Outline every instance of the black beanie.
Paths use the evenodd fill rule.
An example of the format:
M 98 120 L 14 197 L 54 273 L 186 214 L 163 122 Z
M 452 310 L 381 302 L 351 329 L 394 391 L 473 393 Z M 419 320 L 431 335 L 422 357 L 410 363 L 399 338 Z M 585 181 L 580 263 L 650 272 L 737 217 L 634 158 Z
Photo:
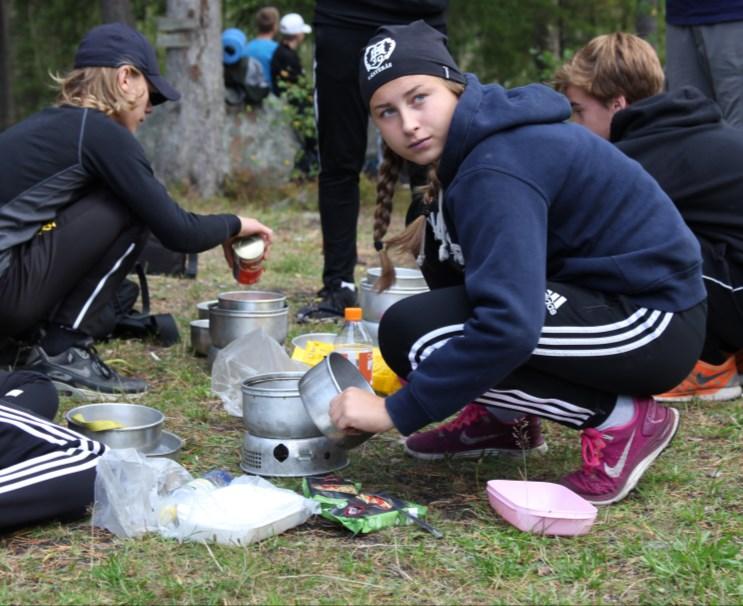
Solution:
M 446 36 L 421 20 L 405 25 L 392 25 L 380 27 L 364 49 L 360 64 L 359 81 L 362 97 L 367 107 L 374 92 L 381 86 L 394 79 L 408 75 L 432 75 L 464 84 L 466 80 L 448 51 L 446 44 Z

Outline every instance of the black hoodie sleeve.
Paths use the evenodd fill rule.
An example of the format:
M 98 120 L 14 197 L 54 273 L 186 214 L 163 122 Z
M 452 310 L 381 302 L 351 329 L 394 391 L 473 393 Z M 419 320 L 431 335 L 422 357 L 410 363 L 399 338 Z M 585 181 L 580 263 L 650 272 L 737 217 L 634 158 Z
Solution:
M 215 247 L 240 231 L 240 221 L 237 216 L 227 214 L 201 215 L 184 210 L 170 197 L 162 183 L 156 178 L 140 144 L 133 135 L 122 126 L 99 112 L 87 110 L 80 143 L 80 160 L 85 170 L 105 184 L 152 232 L 169 249 L 181 252 L 201 252 Z

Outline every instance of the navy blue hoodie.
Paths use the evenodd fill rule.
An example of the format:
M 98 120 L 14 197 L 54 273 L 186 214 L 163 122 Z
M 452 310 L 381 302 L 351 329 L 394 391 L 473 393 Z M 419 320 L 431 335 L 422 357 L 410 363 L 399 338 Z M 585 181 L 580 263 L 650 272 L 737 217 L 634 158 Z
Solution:
M 483 85 L 469 73 L 466 89 L 458 102 L 438 169 L 444 193 L 444 219 L 455 248 L 461 248 L 465 287 L 473 311 L 463 328 L 463 336 L 452 339 L 423 361 L 409 377 L 407 386 L 386 399 L 386 407 L 396 427 L 405 435 L 431 422 L 444 419 L 498 383 L 527 360 L 537 344 L 544 323 L 546 279 L 573 284 L 607 293 L 626 295 L 642 306 L 669 312 L 686 310 L 705 299 L 699 245 L 670 200 L 640 165 L 584 127 L 564 122 L 571 112 L 567 98 L 540 84 L 507 91 L 498 85 Z

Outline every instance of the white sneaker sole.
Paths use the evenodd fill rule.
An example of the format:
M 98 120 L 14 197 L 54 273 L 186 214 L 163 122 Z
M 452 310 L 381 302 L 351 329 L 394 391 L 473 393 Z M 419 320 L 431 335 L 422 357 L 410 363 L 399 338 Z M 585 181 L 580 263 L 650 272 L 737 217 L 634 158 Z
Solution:
M 621 501 L 633 490 L 646 471 L 671 442 L 678 430 L 680 417 L 679 412 L 673 408 L 668 408 L 668 410 L 673 417 L 673 423 L 666 436 L 660 444 L 650 453 L 643 460 L 638 463 L 630 473 L 625 484 L 619 493 L 609 499 L 603 500 L 598 500 L 585 496 L 583 497 L 594 505 L 607 505 Z
M 539 455 L 547 452 L 548 448 L 547 443 L 543 443 L 536 447 L 522 450 L 504 449 L 487 449 L 471 450 L 453 453 L 424 453 L 412 450 L 405 445 L 404 447 L 405 453 L 414 458 L 421 460 L 468 459 L 479 459 L 485 457 L 500 457 L 517 458 L 525 455 Z
M 665 396 L 655 395 L 654 400 L 662 402 L 688 402 L 693 400 L 710 401 L 725 401 L 737 399 L 743 394 L 743 389 L 739 386 L 733 386 L 729 387 L 723 388 L 708 394 L 699 394 L 684 396 Z

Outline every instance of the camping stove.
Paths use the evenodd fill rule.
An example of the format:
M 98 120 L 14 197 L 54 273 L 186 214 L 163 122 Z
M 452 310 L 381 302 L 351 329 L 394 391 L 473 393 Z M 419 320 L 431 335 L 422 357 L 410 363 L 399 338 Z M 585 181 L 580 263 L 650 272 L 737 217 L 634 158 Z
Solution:
M 299 477 L 323 474 L 340 469 L 348 465 L 347 451 L 335 445 L 324 436 L 294 439 L 281 439 L 256 436 L 245 431 L 242 447 L 241 469 L 247 473 L 264 476 L 285 477 Z

